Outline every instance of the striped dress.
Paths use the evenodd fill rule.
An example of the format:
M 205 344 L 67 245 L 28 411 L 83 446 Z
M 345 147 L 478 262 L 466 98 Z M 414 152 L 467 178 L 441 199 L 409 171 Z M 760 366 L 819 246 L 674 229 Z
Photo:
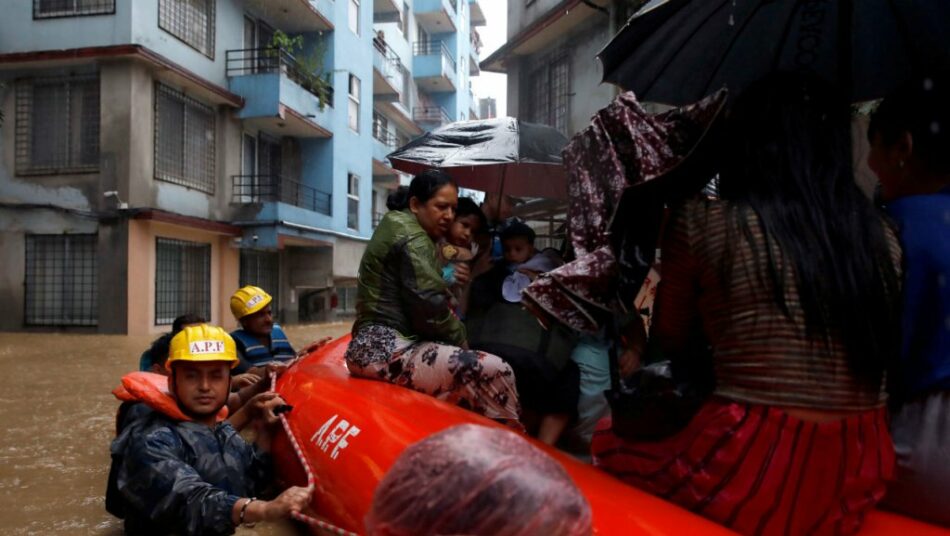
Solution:
M 671 437 L 654 443 L 622 440 L 611 432 L 609 418 L 600 423 L 592 444 L 595 464 L 628 482 L 746 534 L 851 534 L 858 530 L 866 513 L 881 499 L 893 470 L 894 455 L 886 421 L 884 388 L 869 388 L 850 373 L 843 344 L 833 339 L 829 346 L 806 335 L 792 270 L 785 270 L 786 299 L 792 319 L 785 316 L 774 302 L 767 276 L 754 268 L 767 265 L 763 246 L 758 260 L 744 237 L 733 238 L 728 232 L 724 201 L 692 200 L 673 213 L 662 248 L 662 279 L 657 297 L 657 314 L 652 332 L 670 352 L 683 349 L 691 334 L 701 328 L 712 347 L 717 390 L 685 429 Z M 845 418 L 823 422 L 804 421 L 786 413 L 782 407 L 846 412 Z M 760 246 L 766 244 L 758 225 L 752 225 L 752 238 Z M 889 234 L 895 265 L 899 263 L 900 250 L 895 237 Z M 731 272 L 720 269 L 722 258 L 734 254 Z

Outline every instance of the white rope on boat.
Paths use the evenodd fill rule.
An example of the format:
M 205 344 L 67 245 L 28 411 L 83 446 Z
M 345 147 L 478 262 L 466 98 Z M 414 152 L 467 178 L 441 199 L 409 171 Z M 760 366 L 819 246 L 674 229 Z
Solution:
M 278 416 L 286 434 L 307 477 L 307 487 L 310 494 L 312 494 L 319 484 L 310 465 L 303 452 L 295 435 L 292 430 L 286 417 L 286 413 L 281 413 Z M 349 531 L 329 523 L 305 514 L 299 512 L 290 514 L 292 518 L 332 534 L 343 536 L 359 536 L 357 533 Z M 270 376 L 271 384 L 271 390 L 276 391 L 276 374 L 272 372 Z

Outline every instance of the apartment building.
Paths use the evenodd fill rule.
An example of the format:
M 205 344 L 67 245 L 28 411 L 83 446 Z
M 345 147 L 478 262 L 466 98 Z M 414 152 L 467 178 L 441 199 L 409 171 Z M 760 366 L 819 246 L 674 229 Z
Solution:
M 635 11 L 644 4 L 645 0 L 527 0 L 508 2 L 508 41 L 480 64 L 483 71 L 507 73 L 507 108 L 510 116 L 555 127 L 569 137 L 587 126 L 592 115 L 611 102 L 618 90 L 610 84 L 601 84 L 602 70 L 596 55 Z
M 0 330 L 70 328 L 107 333 L 163 332 L 180 313 L 199 313 L 215 323 L 233 326 L 226 299 L 238 285 L 257 284 L 275 295 L 275 311 L 285 323 L 331 319 L 351 311 L 357 267 L 387 191 L 400 180 L 384 156 L 399 144 L 443 122 L 470 117 L 474 105 L 467 81 L 477 69 L 471 26 L 485 23 L 477 2 L 454 0 L 26 0 L 8 4 L 0 21 L 0 201 L 0 292 L 8 306 Z

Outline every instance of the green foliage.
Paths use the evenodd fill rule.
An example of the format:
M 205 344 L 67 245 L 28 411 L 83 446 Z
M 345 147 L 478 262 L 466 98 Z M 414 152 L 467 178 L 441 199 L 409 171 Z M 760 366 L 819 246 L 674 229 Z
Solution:
M 292 37 L 280 30 L 276 30 L 273 36 L 268 48 L 282 49 L 294 55 L 303 48 L 303 36 L 299 35 Z
M 277 29 L 268 47 L 274 51 L 282 50 L 291 56 L 299 70 L 300 80 L 295 80 L 311 92 L 316 94 L 319 100 L 321 109 L 331 100 L 332 85 L 329 80 L 329 76 L 324 76 L 324 60 L 327 50 L 327 41 L 321 38 L 308 52 L 304 52 L 304 39 L 302 35 L 297 35 L 292 37 Z

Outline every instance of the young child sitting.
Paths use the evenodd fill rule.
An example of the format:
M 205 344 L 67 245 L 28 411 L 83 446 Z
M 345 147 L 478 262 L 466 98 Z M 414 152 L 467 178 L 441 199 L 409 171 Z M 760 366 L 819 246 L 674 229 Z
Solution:
M 478 205 L 470 198 L 462 197 L 458 202 L 455 218 L 445 238 L 437 246 L 437 252 L 440 262 L 443 267 L 443 279 L 448 283 L 454 311 L 461 319 L 463 311 L 460 306 L 463 296 L 463 289 L 457 283 L 455 276 L 456 266 L 460 263 L 467 263 L 472 261 L 478 252 L 478 244 L 474 241 L 476 234 L 487 228 L 487 220 Z
M 538 275 L 552 270 L 564 263 L 554 251 L 549 249 L 538 252 L 534 245 L 536 235 L 533 229 L 524 223 L 513 221 L 501 232 L 501 241 L 505 260 L 509 273 L 502 284 L 502 297 L 507 301 L 516 303 L 521 301 L 521 293 Z

